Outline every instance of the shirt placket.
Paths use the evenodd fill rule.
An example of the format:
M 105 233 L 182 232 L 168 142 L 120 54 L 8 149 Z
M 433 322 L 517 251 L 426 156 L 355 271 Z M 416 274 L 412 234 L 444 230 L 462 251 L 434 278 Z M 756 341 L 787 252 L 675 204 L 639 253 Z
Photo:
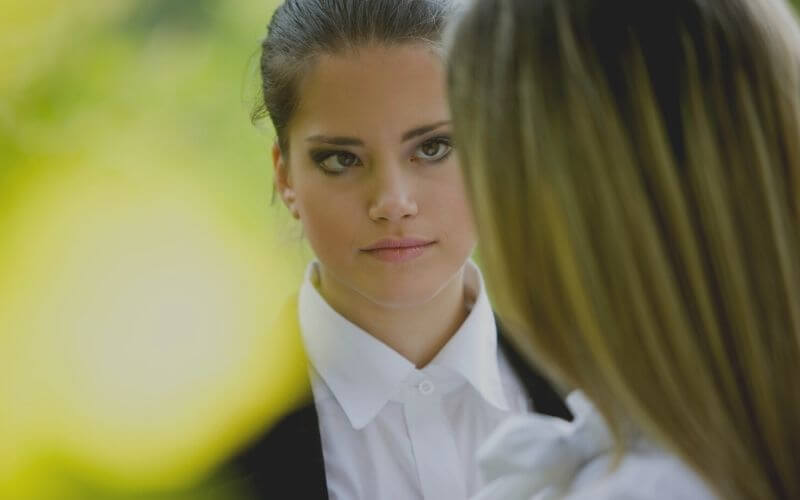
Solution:
M 467 498 L 463 474 L 459 466 L 460 460 L 454 439 L 443 408 L 442 392 L 430 378 L 424 378 L 408 389 L 406 401 L 403 406 L 405 418 L 415 460 L 423 498 L 430 500 L 461 500 Z

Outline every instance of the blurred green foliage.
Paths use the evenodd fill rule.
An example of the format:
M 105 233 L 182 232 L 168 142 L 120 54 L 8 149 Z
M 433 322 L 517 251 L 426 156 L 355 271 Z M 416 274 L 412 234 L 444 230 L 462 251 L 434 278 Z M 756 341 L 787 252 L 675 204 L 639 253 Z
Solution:
M 5 176 L 16 168 L 28 168 L 32 160 L 77 159 L 81 164 L 127 172 L 151 169 L 166 169 L 208 181 L 227 197 L 231 207 L 258 224 L 275 216 L 269 207 L 271 166 L 267 154 L 271 138 L 269 129 L 259 131 L 249 122 L 249 114 L 256 100 L 258 87 L 257 58 L 259 44 L 275 2 L 224 2 L 209 0 L 159 0 L 119 1 L 108 7 L 82 0 L 75 3 L 16 3 L 7 21 L 12 33 L 0 36 L 1 54 L 12 53 L 12 66 L 0 72 L 0 89 L 5 97 L 0 104 L 0 169 Z

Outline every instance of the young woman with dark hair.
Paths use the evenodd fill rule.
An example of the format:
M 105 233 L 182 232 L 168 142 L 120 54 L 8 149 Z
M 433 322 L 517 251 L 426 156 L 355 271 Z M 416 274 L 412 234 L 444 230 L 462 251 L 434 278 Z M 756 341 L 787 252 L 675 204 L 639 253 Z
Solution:
M 533 410 L 566 417 L 570 414 L 552 387 L 524 366 L 499 334 L 479 269 L 469 260 L 476 238 L 451 132 L 440 38 L 454 4 L 444 0 L 288 0 L 278 7 L 269 26 L 261 60 L 265 113 L 272 120 L 278 136 L 273 151 L 276 193 L 300 224 L 315 254 L 297 298 L 287 309 L 289 323 L 295 322 L 309 361 L 311 399 L 249 446 L 234 461 L 235 470 L 249 477 L 260 497 L 281 496 L 296 498 L 463 500 L 481 487 L 474 453 L 485 437 L 508 416 Z

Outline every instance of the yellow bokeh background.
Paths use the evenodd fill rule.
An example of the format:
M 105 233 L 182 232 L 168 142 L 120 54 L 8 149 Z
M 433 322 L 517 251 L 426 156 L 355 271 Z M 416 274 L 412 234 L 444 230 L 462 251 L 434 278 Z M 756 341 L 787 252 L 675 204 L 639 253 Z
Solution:
M 141 499 L 236 499 L 239 492 L 207 485 L 206 476 L 242 443 L 274 422 L 302 394 L 305 369 L 297 332 L 276 318 L 297 287 L 310 254 L 294 222 L 273 199 L 269 148 L 274 140 L 268 124 L 252 124 L 249 116 L 258 99 L 258 59 L 260 43 L 277 0 L 114 0 L 108 1 L 0 0 L 0 500 Z
M 235 492 L 197 490 L 194 485 L 242 443 L 288 409 L 302 389 L 303 363 L 295 332 L 274 323 L 282 305 L 296 289 L 310 254 L 299 238 L 299 229 L 272 199 L 269 126 L 250 124 L 249 116 L 258 96 L 257 52 L 275 2 L 191 0 L 33 1 L 0 0 L 0 199 L 0 498 L 230 498 Z

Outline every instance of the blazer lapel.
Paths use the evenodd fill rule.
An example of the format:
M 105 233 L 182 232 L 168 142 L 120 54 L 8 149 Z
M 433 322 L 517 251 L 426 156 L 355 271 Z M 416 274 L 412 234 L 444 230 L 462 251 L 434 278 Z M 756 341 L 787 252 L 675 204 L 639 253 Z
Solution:
M 505 354 L 515 373 L 522 383 L 533 403 L 534 411 L 540 413 L 572 421 L 573 416 L 561 396 L 547 379 L 528 363 L 514 347 L 503 331 L 500 322 L 496 320 L 498 336 L 498 345 Z

